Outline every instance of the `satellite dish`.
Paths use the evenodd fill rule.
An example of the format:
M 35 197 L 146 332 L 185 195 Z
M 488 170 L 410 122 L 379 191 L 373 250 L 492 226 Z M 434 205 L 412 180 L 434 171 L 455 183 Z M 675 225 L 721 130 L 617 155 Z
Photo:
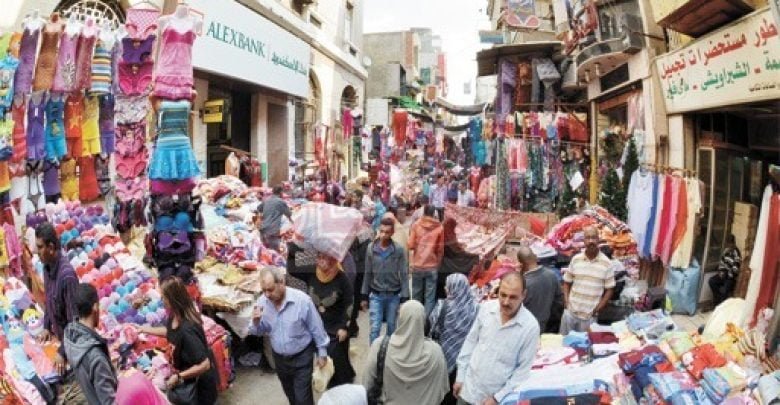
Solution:
M 372 59 L 368 56 L 364 56 L 362 59 L 362 64 L 367 68 L 371 66 L 372 64 Z

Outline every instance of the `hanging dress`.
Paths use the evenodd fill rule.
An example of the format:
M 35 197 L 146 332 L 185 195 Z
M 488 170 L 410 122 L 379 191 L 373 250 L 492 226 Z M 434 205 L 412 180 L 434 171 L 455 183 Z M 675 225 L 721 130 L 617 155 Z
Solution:
M 27 113 L 27 157 L 31 160 L 39 160 L 46 157 L 45 152 L 44 118 L 45 110 L 45 101 L 43 96 L 40 96 L 40 102 L 36 104 L 33 97 L 30 98 Z
M 75 201 L 79 200 L 79 179 L 76 172 L 77 170 L 77 161 L 71 158 L 62 161 L 60 169 L 61 179 L 61 186 L 62 198 L 66 201 Z
M 52 22 L 47 24 L 42 34 L 42 39 L 36 66 L 33 84 L 33 91 L 49 91 L 52 87 L 56 68 L 57 56 L 61 34 L 64 24 L 60 22 Z
M 100 196 L 95 165 L 95 161 L 93 156 L 84 156 L 79 159 L 79 197 L 82 203 L 90 202 L 95 200 Z
M 61 159 L 67 152 L 64 128 L 64 109 L 65 103 L 61 100 L 56 100 L 52 98 L 48 102 L 46 106 L 46 111 L 45 146 L 46 156 L 50 159 Z
M 189 27 L 183 32 L 178 31 L 174 26 L 180 19 L 175 14 L 170 16 L 170 20 L 162 32 L 159 55 L 159 59 L 155 65 L 153 95 L 170 100 L 190 100 L 193 96 L 192 46 L 196 37 L 193 27 L 194 25 L 191 19 L 187 16 Z
M 75 66 L 76 71 L 75 78 L 75 90 L 85 90 L 91 88 L 92 66 L 93 53 L 97 39 L 97 29 L 88 27 L 85 27 L 79 39 L 78 47 Z
M 9 54 L 0 60 L 0 108 L 8 109 L 13 104 L 14 90 L 14 77 L 19 65 L 19 60 Z
M 33 30 L 25 28 L 22 35 L 20 46 L 19 57 L 20 63 L 15 75 L 15 94 L 28 94 L 30 93 L 35 65 L 38 42 L 40 34 L 40 27 Z
M 188 134 L 188 129 L 190 106 L 189 101 L 161 101 L 158 135 L 149 169 L 149 178 L 163 180 L 180 180 L 200 176 L 200 170 L 193 152 Z
M 108 48 L 103 41 L 98 40 L 94 53 L 91 66 L 91 85 L 89 89 L 90 94 L 97 95 L 109 94 L 111 92 L 112 78 L 112 48 Z
M 56 68 L 52 90 L 60 92 L 68 92 L 75 90 L 76 74 L 76 59 L 80 34 L 70 35 L 66 32 L 61 35 Z
M 15 101 L 12 105 L 11 113 L 14 122 L 14 126 L 12 134 L 13 144 L 13 153 L 12 162 L 21 162 L 25 160 L 27 156 L 27 148 L 25 124 L 26 107 L 24 102 L 15 103 Z

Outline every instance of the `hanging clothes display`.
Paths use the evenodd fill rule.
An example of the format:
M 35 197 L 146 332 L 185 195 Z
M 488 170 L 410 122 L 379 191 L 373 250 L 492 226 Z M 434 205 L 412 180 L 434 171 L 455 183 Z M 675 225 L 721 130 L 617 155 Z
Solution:
M 773 185 L 767 185 L 762 196 L 760 212 L 751 259 L 749 265 L 751 271 L 745 301 L 745 309 L 742 318 L 749 321 L 751 325 L 755 323 L 760 311 L 765 308 L 773 306 L 777 291 L 778 277 L 780 273 L 780 253 L 777 248 L 780 244 L 780 191 L 776 190 Z
M 392 122 L 392 130 L 394 137 L 396 147 L 402 147 L 405 143 L 407 136 L 407 127 L 409 118 L 408 115 L 408 111 L 404 110 L 397 109 L 393 111 Z

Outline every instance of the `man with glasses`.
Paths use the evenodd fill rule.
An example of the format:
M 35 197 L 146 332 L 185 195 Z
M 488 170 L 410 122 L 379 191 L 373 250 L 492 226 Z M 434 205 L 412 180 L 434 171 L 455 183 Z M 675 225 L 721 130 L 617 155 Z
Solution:
M 565 335 L 572 331 L 587 332 L 590 325 L 597 321 L 599 311 L 606 306 L 612 296 L 612 292 L 616 284 L 612 264 L 609 258 L 599 250 L 599 233 L 595 227 L 589 227 L 584 230 L 585 251 L 575 255 L 572 259 L 568 270 L 563 274 L 563 293 L 565 309 L 561 320 L 560 333 Z
M 250 334 L 260 335 L 269 334 L 277 374 L 290 405 L 313 405 L 312 380 L 313 365 L 312 360 L 316 350 L 318 367 L 326 366 L 327 350 L 330 339 L 325 330 L 321 319 L 309 295 L 299 290 L 285 287 L 285 274 L 277 268 L 269 267 L 261 270 L 261 286 L 264 293 L 255 308 L 249 330 Z

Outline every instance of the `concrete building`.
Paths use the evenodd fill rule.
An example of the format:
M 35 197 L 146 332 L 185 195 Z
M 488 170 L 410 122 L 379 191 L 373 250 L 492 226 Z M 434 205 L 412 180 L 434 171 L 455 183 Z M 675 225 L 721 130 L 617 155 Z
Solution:
M 407 31 L 375 33 L 364 34 L 363 41 L 364 52 L 371 62 L 368 72 L 366 91 L 367 108 L 366 123 L 370 125 L 387 125 L 389 102 L 388 97 L 407 97 L 418 98 L 427 85 L 437 86 L 437 96 L 445 96 L 447 91 L 446 66 L 446 56 L 441 49 L 441 38 L 428 28 L 413 28 Z
M 367 72 L 362 63 L 362 2 L 358 0 L 325 1 L 299 0 L 192 0 L 188 3 L 196 16 L 203 19 L 204 27 L 193 48 L 193 63 L 195 71 L 195 87 L 198 93 L 192 110 L 199 112 L 193 119 L 192 140 L 197 159 L 209 177 L 223 173 L 227 151 L 220 147 L 225 145 L 251 152 L 264 165 L 264 176 L 271 185 L 292 177 L 290 161 L 313 161 L 315 128 L 340 134 L 343 109 L 363 106 Z M 152 4 L 167 14 L 176 8 L 177 0 L 7 0 L 0 21 L 0 30 L 17 29 L 25 15 L 36 10 L 44 16 L 56 10 L 66 14 L 71 10 L 123 23 L 125 9 L 137 3 Z M 334 175 L 349 174 L 350 166 L 344 144 L 334 144 L 331 170 Z M 265 48 L 261 55 L 245 51 L 228 40 L 235 33 L 258 40 Z M 222 103 L 225 112 L 221 122 L 205 123 L 202 117 L 206 102 Z

